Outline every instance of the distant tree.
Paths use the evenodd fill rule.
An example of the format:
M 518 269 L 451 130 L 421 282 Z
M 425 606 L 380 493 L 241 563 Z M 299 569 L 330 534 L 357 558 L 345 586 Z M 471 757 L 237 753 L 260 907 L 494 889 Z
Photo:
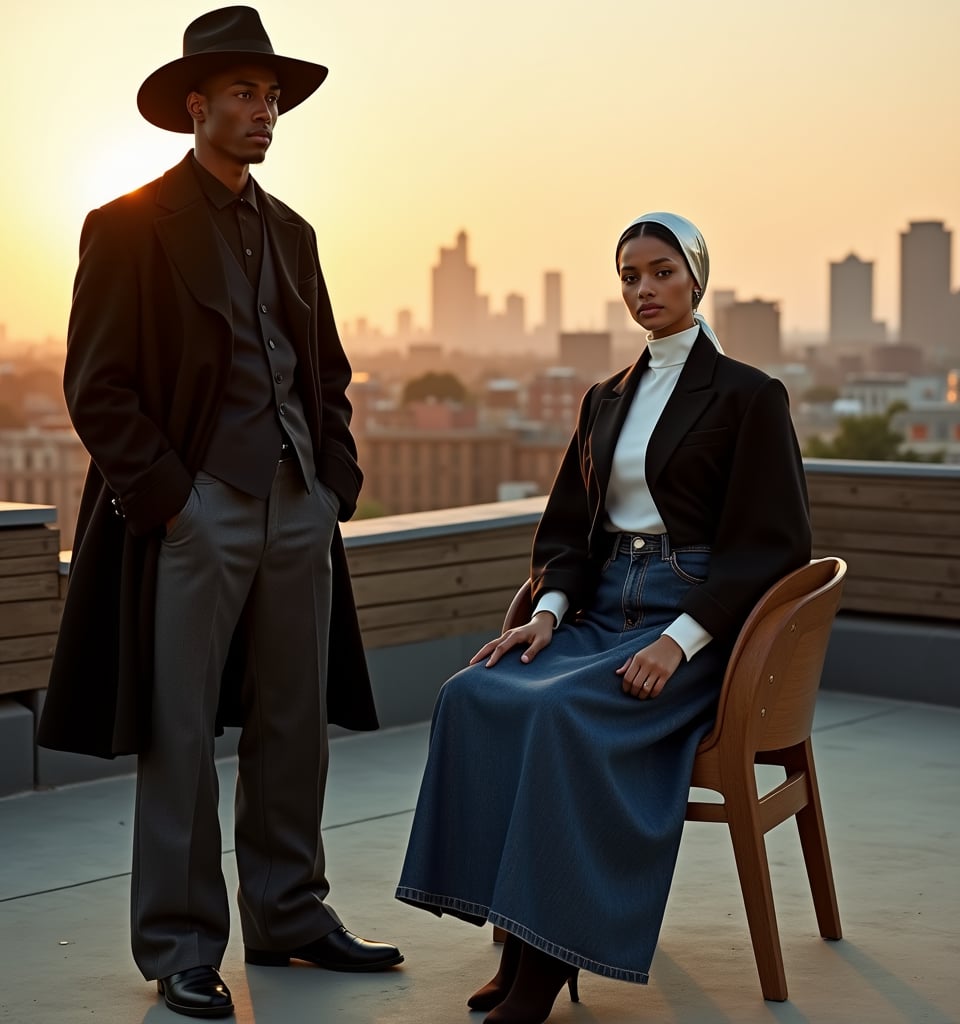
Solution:
M 815 458 L 878 461 L 942 462 L 944 455 L 940 452 L 925 456 L 910 449 L 901 449 L 904 438 L 892 428 L 891 421 L 894 415 L 907 407 L 902 403 L 895 403 L 883 414 L 841 417 L 838 432 L 830 442 L 815 436 L 808 439 L 804 452 L 806 456 Z
M 824 385 L 816 385 L 806 390 L 801 397 L 803 401 L 815 404 L 824 404 L 834 402 L 839 396 L 837 389 Z
M 379 518 L 387 513 L 385 507 L 381 502 L 371 499 L 363 499 L 358 502 L 356 512 L 352 518 L 355 520 Z
M 464 402 L 467 398 L 468 393 L 465 386 L 458 377 L 449 372 L 437 373 L 431 371 L 419 377 L 411 379 L 405 384 L 403 392 L 403 404 L 427 400 L 431 398 L 459 402 Z

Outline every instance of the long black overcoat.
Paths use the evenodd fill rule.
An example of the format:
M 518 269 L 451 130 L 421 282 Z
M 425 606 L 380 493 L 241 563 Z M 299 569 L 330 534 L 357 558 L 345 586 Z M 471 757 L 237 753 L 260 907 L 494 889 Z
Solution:
M 804 470 L 783 384 L 756 368 L 722 355 L 701 330 L 689 353 L 675 387 L 651 435 L 646 452 L 645 479 L 674 546 L 706 544 L 712 548 L 707 581 L 689 590 L 681 606 L 718 641 L 731 642 L 756 601 L 774 581 L 811 559 L 811 532 Z M 610 535 L 605 529 L 605 503 L 615 447 L 632 401 L 650 358 L 646 349 L 634 365 L 591 387 L 581 405 L 577 426 L 562 463 L 536 533 L 531 570 L 534 602 L 546 590 L 563 590 L 574 610 L 589 606 L 609 551 Z
M 68 337 L 64 382 L 71 418 L 92 459 L 80 506 L 67 596 L 38 737 L 43 746 L 106 757 L 142 751 L 147 743 L 152 676 L 156 569 L 164 522 L 182 509 L 215 427 L 232 357 L 232 306 L 213 221 L 188 156 L 159 179 L 89 214 L 83 229 Z M 258 189 L 265 228 L 273 240 L 283 301 L 298 360 L 297 387 L 313 437 L 318 476 L 339 495 L 341 520 L 353 513 L 362 479 L 349 429 L 350 406 L 345 394 L 351 371 L 340 342 L 320 267 L 313 228 L 289 208 Z M 333 542 L 334 589 L 327 694 L 329 721 L 354 729 L 374 729 L 377 721 L 340 530 Z M 239 724 L 240 658 L 231 655 L 221 693 L 220 724 Z

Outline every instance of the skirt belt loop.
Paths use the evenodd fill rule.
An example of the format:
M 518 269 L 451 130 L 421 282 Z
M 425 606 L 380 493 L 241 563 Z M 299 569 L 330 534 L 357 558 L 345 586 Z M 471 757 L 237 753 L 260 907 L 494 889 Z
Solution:
M 671 554 L 671 547 L 668 533 L 665 532 L 660 535 L 661 539 L 661 559 L 664 561 L 669 561 Z
M 622 532 L 616 532 L 612 534 L 612 547 L 609 556 L 609 562 L 615 562 L 618 556 L 620 548 L 621 540 L 624 536 Z

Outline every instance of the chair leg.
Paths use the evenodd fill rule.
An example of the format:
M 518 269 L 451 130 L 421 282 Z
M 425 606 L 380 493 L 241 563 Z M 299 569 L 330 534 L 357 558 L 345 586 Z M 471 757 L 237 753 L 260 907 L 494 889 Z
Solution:
M 809 738 L 794 752 L 797 764 L 790 767 L 804 771 L 807 779 L 808 803 L 796 816 L 799 835 L 819 929 L 821 937 L 837 941 L 842 938 L 840 917 L 819 794 L 811 742 Z
M 783 1001 L 787 1000 L 787 988 L 764 838 L 760 825 L 754 778 L 751 770 L 749 779 L 744 779 L 735 787 L 725 786 L 724 794 L 730 831 L 758 973 L 764 998 L 768 1000 Z

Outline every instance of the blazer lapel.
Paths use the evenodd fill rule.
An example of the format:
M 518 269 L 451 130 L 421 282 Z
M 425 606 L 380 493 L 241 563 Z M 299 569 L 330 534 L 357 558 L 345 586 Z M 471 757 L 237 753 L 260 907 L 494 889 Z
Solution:
M 170 262 L 177 270 L 197 302 L 219 313 L 232 328 L 232 312 L 226 273 L 215 235 L 216 228 L 207 208 L 202 191 L 188 162 L 189 155 L 163 176 L 157 199 L 158 205 L 172 212 L 157 218 L 155 226 L 160 242 Z
M 645 475 L 648 487 L 652 491 L 673 452 L 716 395 L 712 384 L 718 353 L 715 347 L 701 330 L 691 349 L 676 385 L 652 433 L 647 449 Z
M 635 363 L 624 374 L 613 388 L 613 393 L 600 401 L 592 424 L 589 429 L 589 453 L 598 490 L 598 501 L 594 508 L 594 529 L 598 518 L 604 514 L 606 492 L 610 476 L 615 446 L 641 378 L 649 363 L 649 350 L 645 348 Z

